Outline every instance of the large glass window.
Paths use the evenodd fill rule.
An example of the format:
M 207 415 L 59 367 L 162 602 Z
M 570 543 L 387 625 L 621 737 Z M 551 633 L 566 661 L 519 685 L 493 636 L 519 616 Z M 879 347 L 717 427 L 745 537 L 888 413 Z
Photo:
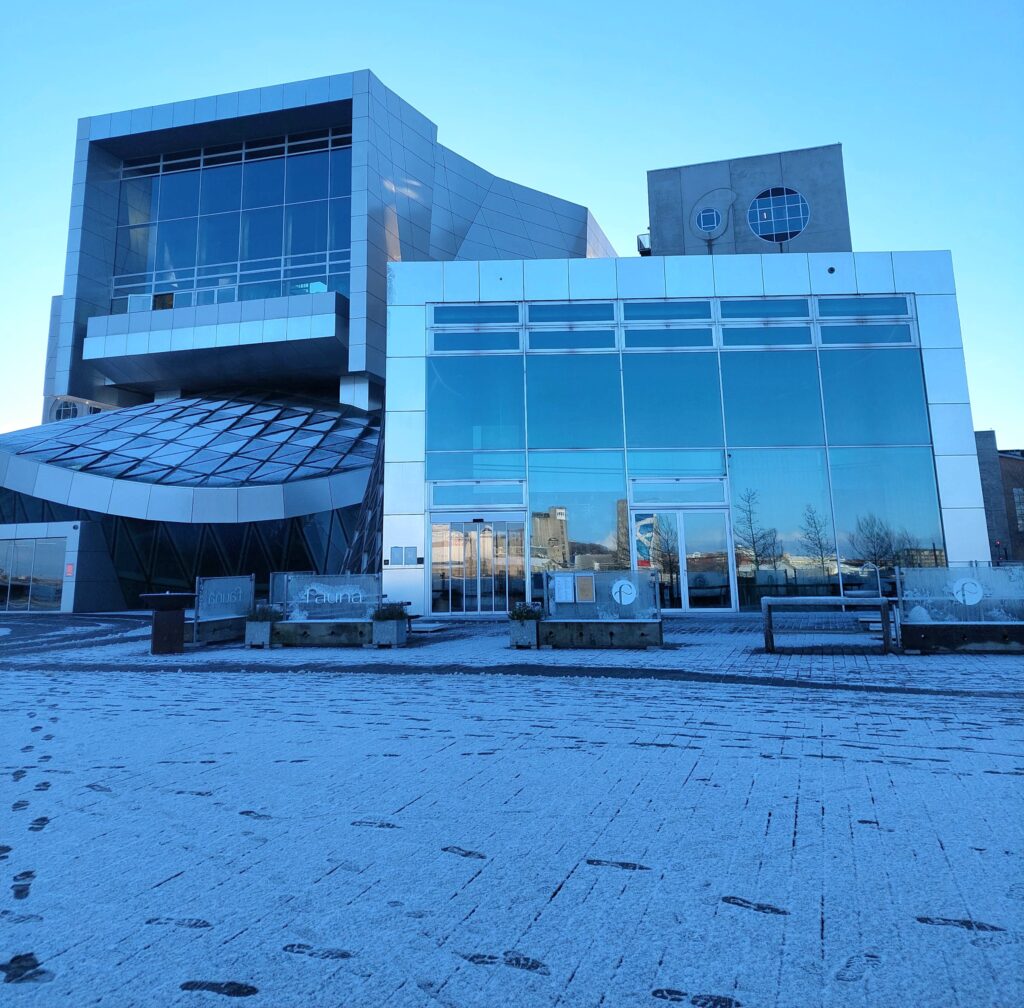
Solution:
M 201 183 L 200 213 L 205 215 L 239 210 L 241 200 L 242 164 L 233 164 L 203 169 Z
M 721 355 L 727 443 L 731 446 L 790 446 L 824 444 L 817 360 L 815 351 L 784 351 L 779 352 L 729 352 Z
M 627 446 L 633 448 L 709 447 L 723 445 L 722 418 L 717 355 L 710 353 L 666 354 L 631 354 L 623 356 L 623 381 L 626 409 Z
M 115 256 L 115 272 L 119 274 L 136 274 L 153 271 L 156 259 L 156 225 L 141 225 L 137 226 L 118 228 Z
M 286 202 L 293 203 L 326 199 L 328 195 L 329 175 L 329 152 L 318 152 L 288 157 L 287 161 L 286 176 Z
M 241 261 L 281 256 L 283 244 L 283 207 L 275 206 L 243 211 L 241 215 L 241 238 L 240 257 Z
M 242 205 L 245 209 L 283 204 L 284 200 L 285 157 L 278 157 L 262 160 L 245 162 L 243 173 Z
M 431 480 L 491 480 L 524 479 L 526 475 L 525 453 L 515 452 L 428 452 L 426 459 L 426 479 Z
M 207 265 L 229 263 L 234 263 L 238 260 L 239 238 L 239 214 L 235 212 L 203 217 L 199 219 L 198 265 Z
M 632 450 L 627 452 L 628 467 L 631 478 L 646 477 L 681 477 L 722 476 L 726 475 L 725 454 L 722 450 Z
M 522 357 L 517 356 L 467 357 L 455 356 L 435 357 L 427 359 L 427 449 L 431 451 L 522 449 L 525 445 Z
M 162 220 L 195 216 L 199 211 L 200 171 L 185 171 L 167 173 L 161 176 L 160 189 L 159 215 Z
M 29 604 L 29 609 L 36 611 L 52 611 L 60 609 L 63 585 L 64 563 L 66 540 L 61 538 L 36 539 Z
M 327 200 L 303 203 L 287 206 L 285 210 L 285 255 L 305 254 L 326 251 L 328 234 Z
M 352 153 L 351 148 L 341 148 L 330 151 L 330 193 L 332 197 L 337 197 L 349 195 L 351 191 L 352 159 Z
M 118 225 L 135 225 L 155 220 L 157 216 L 159 189 L 159 175 L 139 178 L 129 178 L 121 181 Z
M 531 569 L 534 573 L 557 568 L 593 569 L 628 569 L 630 565 L 628 520 L 623 453 L 611 451 L 561 452 L 528 452 L 531 536 Z
M 531 448 L 588 448 L 621 447 L 623 443 L 619 356 L 615 354 L 546 354 L 527 356 L 528 441 Z
M 729 467 L 734 544 L 740 604 L 744 608 L 759 606 L 762 595 L 790 594 L 801 595 L 837 594 L 839 583 L 825 451 L 821 448 L 730 450 Z
M 821 369 L 829 443 L 838 445 L 928 444 L 930 434 L 920 355 L 917 349 L 880 349 L 833 350 L 821 353 Z
M 829 458 L 839 553 L 851 566 L 869 563 L 882 567 L 943 565 L 945 558 L 932 453 L 929 447 L 877 447 L 873 448 L 829 448 Z
M 156 270 L 177 270 L 193 268 L 196 264 L 197 218 L 187 218 L 161 221 L 157 230 L 157 249 Z

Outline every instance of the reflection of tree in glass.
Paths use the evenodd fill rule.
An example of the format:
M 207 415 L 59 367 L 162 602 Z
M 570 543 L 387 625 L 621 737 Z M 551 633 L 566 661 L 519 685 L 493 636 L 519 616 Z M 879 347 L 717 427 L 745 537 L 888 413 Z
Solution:
M 857 517 L 855 529 L 847 535 L 852 558 L 871 563 L 881 568 L 892 567 L 899 563 L 901 555 L 907 551 L 917 549 L 917 540 L 905 529 L 897 529 L 873 513 Z
M 834 546 L 828 524 L 813 505 L 809 504 L 804 508 L 803 522 L 800 528 L 800 541 L 809 556 L 820 568 L 823 575 L 829 574 L 828 565 L 836 559 Z
M 752 488 L 748 488 L 740 494 L 739 501 L 734 507 L 736 518 L 734 525 L 734 536 L 738 549 L 748 554 L 755 570 L 767 565 L 776 570 L 781 554 L 777 529 L 760 526 L 757 512 L 758 504 L 758 492 Z
M 652 538 L 651 555 L 652 566 L 659 568 L 662 573 L 662 582 L 670 585 L 674 592 L 679 585 L 680 577 L 679 542 L 677 523 L 674 516 L 666 516 L 665 520 L 656 514 L 654 534 Z

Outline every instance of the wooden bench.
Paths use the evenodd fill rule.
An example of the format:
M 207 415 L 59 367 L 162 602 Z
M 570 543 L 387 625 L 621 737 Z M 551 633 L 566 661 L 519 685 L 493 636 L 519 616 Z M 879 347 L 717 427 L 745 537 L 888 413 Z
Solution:
M 891 600 L 881 597 L 856 597 L 842 596 L 820 597 L 800 597 L 766 596 L 761 599 L 761 606 L 764 623 L 764 644 L 766 653 L 775 653 L 775 647 L 772 609 L 782 606 L 797 610 L 828 608 L 846 610 L 852 608 L 866 608 L 878 610 L 880 614 L 882 637 L 882 651 L 887 654 L 891 652 L 893 643 L 891 612 Z

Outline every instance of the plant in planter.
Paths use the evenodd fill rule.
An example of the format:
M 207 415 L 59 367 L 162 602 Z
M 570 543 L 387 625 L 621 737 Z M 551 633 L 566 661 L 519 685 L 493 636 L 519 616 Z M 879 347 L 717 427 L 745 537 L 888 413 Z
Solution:
M 373 612 L 372 642 L 376 647 L 386 646 L 390 647 L 401 646 L 407 642 L 408 634 L 408 617 L 404 604 L 396 603 L 383 603 Z
M 542 618 L 543 614 L 540 605 L 523 602 L 517 602 L 509 612 L 510 645 L 514 648 L 536 648 L 538 644 L 538 623 Z
M 255 606 L 247 619 L 245 627 L 245 645 L 249 647 L 257 646 L 266 648 L 270 646 L 273 623 L 281 618 L 281 613 L 276 606 L 264 603 Z

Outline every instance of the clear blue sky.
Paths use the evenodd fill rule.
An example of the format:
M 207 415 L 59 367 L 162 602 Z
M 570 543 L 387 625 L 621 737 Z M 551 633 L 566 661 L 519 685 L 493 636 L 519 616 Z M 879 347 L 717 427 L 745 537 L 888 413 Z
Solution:
M 378 3 L 181 0 L 177 3 L 60 1 L 12 5 L 0 35 L 0 137 L 0 258 L 2 269 L 0 432 L 38 423 L 49 297 L 61 289 L 76 120 L 83 116 L 366 68 L 439 124 L 439 140 L 499 175 L 589 205 L 621 254 L 635 254 L 635 235 L 647 226 L 645 170 L 842 141 L 854 243 L 857 250 L 952 249 L 956 269 L 976 427 L 995 427 L 1002 447 L 1024 447 L 1024 262 L 1021 255 L 1024 218 L 1024 6 L 1017 0 L 806 3 L 608 2 L 425 3 L 400 0 Z

